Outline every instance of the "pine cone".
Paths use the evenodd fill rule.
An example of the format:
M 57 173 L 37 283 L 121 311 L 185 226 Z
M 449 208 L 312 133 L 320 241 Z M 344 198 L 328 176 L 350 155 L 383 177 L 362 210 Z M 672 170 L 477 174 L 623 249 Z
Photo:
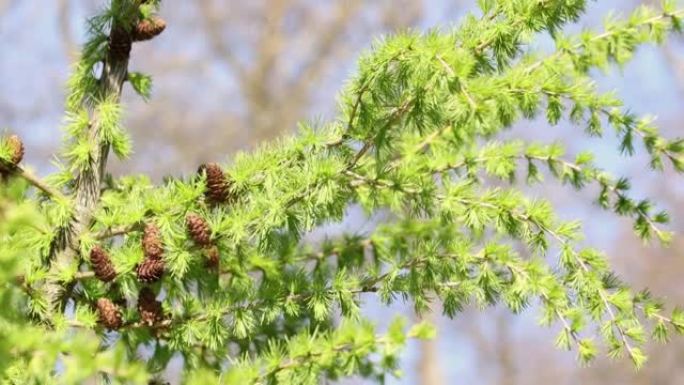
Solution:
M 145 283 L 154 282 L 160 279 L 164 272 L 164 261 L 159 258 L 146 258 L 142 263 L 137 266 L 136 270 L 137 276 L 140 281 Z
M 152 223 L 147 223 L 144 229 L 142 241 L 143 251 L 146 258 L 162 259 L 163 251 L 163 246 L 161 238 L 160 232 L 157 226 Z
M 186 217 L 186 224 L 187 230 L 193 240 L 197 245 L 202 247 L 210 245 L 211 241 L 211 235 L 210 230 L 208 225 L 204 219 L 198 215 L 193 213 L 189 213 Z
M 162 259 L 163 251 L 163 246 L 160 233 L 158 227 L 152 223 L 148 223 L 145 227 L 143 232 L 142 245 L 145 259 L 141 264 L 137 266 L 136 272 L 139 280 L 143 282 L 153 282 L 160 279 L 164 272 L 164 263 Z
M 109 38 L 109 54 L 111 59 L 116 61 L 120 61 L 125 60 L 129 58 L 132 45 L 132 40 L 130 35 L 127 31 L 120 27 L 116 27 L 111 30 Z
M 115 330 L 121 327 L 122 323 L 122 317 L 118 307 L 110 300 L 106 298 L 99 298 L 97 301 L 97 307 L 99 315 L 99 319 L 102 324 L 107 328 L 111 330 Z
M 6 140 L 11 150 L 11 157 L 10 162 L 11 160 L 12 165 L 17 166 L 23 159 L 25 151 L 23 143 L 20 138 L 16 135 L 12 135 Z
M 109 256 L 100 246 L 96 246 L 91 249 L 90 255 L 90 261 L 94 272 L 96 277 L 102 281 L 107 282 L 111 281 L 115 278 L 117 274 Z
M 138 309 L 142 323 L 148 326 L 154 325 L 163 319 L 163 312 L 161 303 L 156 300 L 156 296 L 149 287 L 144 287 L 139 291 L 138 304 Z
M 161 18 L 156 16 L 151 18 L 140 21 L 133 29 L 131 35 L 133 41 L 142 41 L 149 40 L 155 37 L 163 32 L 166 27 L 166 22 Z
M 215 246 L 213 246 L 208 249 L 207 248 L 206 256 L 207 258 L 206 263 L 206 267 L 211 269 L 214 270 L 218 270 L 219 266 L 220 258 L 219 249 Z
M 229 197 L 229 191 L 230 183 L 219 165 L 215 163 L 210 163 L 200 166 L 199 173 L 206 173 L 206 187 L 205 196 L 208 202 L 212 204 L 218 204 L 226 202 Z

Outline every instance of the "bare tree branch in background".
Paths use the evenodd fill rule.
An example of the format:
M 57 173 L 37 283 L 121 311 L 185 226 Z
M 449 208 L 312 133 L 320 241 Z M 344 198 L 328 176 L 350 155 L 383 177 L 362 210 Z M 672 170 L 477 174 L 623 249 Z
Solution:
M 224 1 L 220 7 L 215 0 L 197 3 L 204 18 L 204 26 L 211 44 L 240 84 L 239 92 L 246 104 L 245 123 L 251 133 L 252 141 L 260 141 L 283 129 L 283 125 L 292 124 L 302 117 L 317 82 L 330 68 L 332 64 L 338 64 L 349 54 L 345 31 L 357 23 L 359 14 L 364 8 L 360 0 L 337 2 L 321 11 L 317 11 L 310 3 L 292 0 L 275 0 L 262 7 L 262 13 L 248 7 L 228 7 Z M 238 56 L 230 41 L 226 42 L 226 29 L 243 28 L 246 21 L 258 32 L 248 44 L 253 51 L 242 55 L 253 57 L 253 62 L 247 65 Z M 295 52 L 296 63 L 291 63 L 294 49 L 302 52 Z M 307 44 L 298 44 L 304 37 Z M 254 13 L 260 14 L 257 18 L 249 16 Z M 297 68 L 288 70 L 288 66 Z
M 678 53 L 672 42 L 664 43 L 661 49 L 665 58 L 671 67 L 676 78 L 679 84 L 680 88 L 684 88 L 684 59 Z
M 61 35 L 61 40 L 64 45 L 66 56 L 71 59 L 75 58 L 78 52 L 78 46 L 71 31 L 71 16 L 72 18 L 71 7 L 73 0 L 57 0 L 56 4 L 58 15 L 58 21 L 59 31 Z
M 329 90 L 339 86 L 355 55 L 368 44 L 367 36 L 405 28 L 420 21 L 423 7 L 422 1 L 413 0 L 365 2 L 360 0 L 338 1 L 282 0 L 246 2 L 218 0 L 209 0 L 163 10 L 171 27 L 164 38 L 171 39 L 193 37 L 195 46 L 207 48 L 191 57 L 181 52 L 153 57 L 146 62 L 158 73 L 160 68 L 168 68 L 168 72 L 157 77 L 175 77 L 177 82 L 192 83 L 188 77 L 196 64 L 205 67 L 200 72 L 219 72 L 224 81 L 206 80 L 214 89 L 203 89 L 193 92 L 185 88 L 183 93 L 157 89 L 154 101 L 145 108 L 144 119 L 137 114 L 129 124 L 133 127 L 156 127 L 156 130 L 141 130 L 136 136 L 139 154 L 149 153 L 144 149 L 148 144 L 160 145 L 162 141 L 170 146 L 171 153 L 161 162 L 142 162 L 164 168 L 156 174 L 166 173 L 176 165 L 187 165 L 190 159 L 197 163 L 225 156 L 238 149 L 249 147 L 280 134 L 294 129 L 297 122 L 332 111 L 335 101 Z M 209 113 L 195 114 L 193 104 L 216 106 Z M 206 137 L 213 137 L 212 145 L 200 145 Z M 189 97 L 185 100 L 176 100 L 183 94 Z
M 4 14 L 10 7 L 12 5 L 17 1 L 15 0 L 0 0 L 0 15 L 4 15 Z
M 203 19 L 202 25 L 208 36 L 209 41 L 216 55 L 221 57 L 235 74 L 239 78 L 245 77 L 247 71 L 246 64 L 241 63 L 230 44 L 226 44 L 222 29 L 224 25 L 233 23 L 233 13 L 225 14 L 220 14 L 215 10 L 216 6 L 212 0 L 203 2 L 199 2 L 197 6 L 201 12 Z

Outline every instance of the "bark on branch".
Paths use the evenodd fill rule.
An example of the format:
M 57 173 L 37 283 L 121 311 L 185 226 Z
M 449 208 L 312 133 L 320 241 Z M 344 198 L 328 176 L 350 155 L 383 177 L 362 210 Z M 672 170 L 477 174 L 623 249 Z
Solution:
M 67 227 L 62 229 L 56 238 L 50 256 L 50 273 L 57 273 L 62 267 L 71 265 L 78 256 L 80 236 L 91 226 L 93 213 L 100 199 L 101 185 L 106 168 L 110 146 L 101 139 L 102 120 L 93 106 L 89 106 L 92 114 L 89 135 L 91 142 L 96 144 L 97 150 L 92 154 L 89 164 L 77 175 L 73 192 L 75 208 L 73 218 Z M 103 70 L 100 80 L 100 89 L 98 97 L 102 100 L 106 99 L 119 102 L 123 85 L 127 77 L 132 40 L 130 35 L 123 27 L 115 22 L 111 28 L 108 52 L 103 64 Z M 57 310 L 56 306 L 60 304 L 63 311 L 75 283 L 70 283 L 65 287 L 58 282 L 48 282 L 47 287 L 47 292 L 53 311 Z

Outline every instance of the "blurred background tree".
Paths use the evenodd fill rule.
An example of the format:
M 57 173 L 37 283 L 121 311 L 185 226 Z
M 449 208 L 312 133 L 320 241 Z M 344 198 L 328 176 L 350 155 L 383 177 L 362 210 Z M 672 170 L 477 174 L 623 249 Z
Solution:
M 154 97 L 146 104 L 129 93 L 124 103 L 129 106 L 127 125 L 133 133 L 136 152 L 126 164 L 128 171 L 149 173 L 158 179 L 167 174 L 190 173 L 202 162 L 229 158 L 233 153 L 294 130 L 297 120 L 330 116 L 335 107 L 334 90 L 339 89 L 361 51 L 370 45 L 370 37 L 396 30 L 458 21 L 458 16 L 472 8 L 474 1 L 424 0 L 253 0 L 205 0 L 193 2 L 167 2 L 161 11 L 170 26 L 162 37 L 146 47 L 144 56 L 133 53 L 132 68 L 155 74 Z M 435 314 L 425 315 L 439 322 L 442 338 L 415 346 L 404 362 L 404 383 L 439 384 L 549 384 L 680 384 L 684 369 L 678 362 L 684 353 L 684 340 L 650 350 L 651 359 L 643 370 L 635 374 L 627 362 L 598 361 L 588 368 L 578 368 L 573 354 L 553 349 L 553 331 L 536 328 L 522 317 L 513 317 L 501 308 L 466 313 L 454 320 L 439 318 L 439 304 L 434 304 Z M 0 44 L 4 49 L 0 61 L 0 109 L 1 125 L 14 127 L 27 140 L 28 161 L 47 170 L 51 167 L 43 160 L 58 147 L 59 128 L 51 124 L 62 116 L 63 85 L 85 31 L 82 20 L 99 6 L 96 2 L 85 0 L 0 0 Z M 551 183 L 535 188 L 553 198 L 561 213 L 584 220 L 590 242 L 608 251 L 618 271 L 636 286 L 647 286 L 668 297 L 669 305 L 684 303 L 684 286 L 680 278 L 684 273 L 684 238 L 677 236 L 671 249 L 643 246 L 632 235 L 631 224 L 576 199 L 570 206 L 564 200 L 571 193 Z M 684 58 L 681 40 L 672 39 L 662 47 L 639 50 L 639 55 L 620 75 L 600 78 L 599 83 L 604 90 L 617 89 L 636 113 L 657 112 L 663 135 L 680 136 L 684 97 Z M 635 192 L 657 199 L 673 214 L 672 229 L 679 234 L 684 230 L 684 186 L 679 178 L 667 178 L 672 182 L 635 186 Z M 595 3 L 579 28 L 595 26 L 602 21 L 592 16 L 613 8 L 627 13 L 639 4 L 640 0 L 608 0 Z M 615 174 L 644 176 L 643 158 L 616 158 L 601 159 Z M 586 146 L 589 140 L 554 130 L 551 139 L 561 136 L 570 149 Z M 513 129 L 518 136 L 540 135 L 533 125 Z M 121 170 L 124 165 L 114 163 L 113 171 Z

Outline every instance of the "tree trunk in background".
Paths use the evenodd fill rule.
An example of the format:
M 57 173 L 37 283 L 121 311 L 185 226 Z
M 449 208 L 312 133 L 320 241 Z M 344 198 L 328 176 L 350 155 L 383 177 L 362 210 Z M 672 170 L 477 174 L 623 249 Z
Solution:
M 517 383 L 516 378 L 516 372 L 514 352 L 513 353 L 514 343 L 511 339 L 511 328 L 508 315 L 506 312 L 498 312 L 496 316 L 496 335 L 495 339 L 496 349 L 496 355 L 495 359 L 498 361 L 499 375 L 498 385 L 514 385 Z
M 427 340 L 422 340 L 420 344 L 420 355 L 417 367 L 418 376 L 420 385 L 439 385 L 446 384 L 444 374 L 441 369 L 440 360 L 440 355 L 438 349 L 437 343 L 435 339 L 431 339 Z M 438 317 L 431 311 L 423 315 L 422 319 L 431 323 L 435 324 Z

